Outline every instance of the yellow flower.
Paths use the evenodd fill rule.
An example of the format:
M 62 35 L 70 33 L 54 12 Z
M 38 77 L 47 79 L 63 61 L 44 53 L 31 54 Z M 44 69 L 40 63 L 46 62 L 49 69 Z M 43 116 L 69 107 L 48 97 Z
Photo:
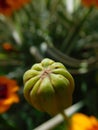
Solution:
M 26 3 L 30 1 L 31 0 L 16 0 L 18 1 L 14 0 L 0 0 L 0 13 L 1 13 L 8 16 L 9 14 L 10 16 L 13 12 L 14 11 L 20 8 Z
M 16 81 L 8 78 L 4 76 L 0 76 L 0 114 L 5 112 L 10 108 L 13 103 L 18 103 L 19 101 L 19 97 L 16 92 L 20 89 L 19 88 Z
M 70 130 L 98 130 L 98 121 L 94 116 L 90 116 L 90 117 L 85 115 L 81 113 L 77 113 L 75 114 L 71 117 L 71 121 Z
M 87 7 L 94 6 L 98 7 L 98 0 L 82 0 L 83 5 Z

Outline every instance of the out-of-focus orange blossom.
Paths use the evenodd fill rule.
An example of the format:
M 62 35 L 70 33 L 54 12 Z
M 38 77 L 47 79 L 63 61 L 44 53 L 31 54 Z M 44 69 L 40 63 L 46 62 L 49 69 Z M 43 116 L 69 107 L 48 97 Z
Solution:
M 1 13 L 7 16 L 11 15 L 14 11 L 20 9 L 22 6 L 32 0 L 0 0 L 0 13 Z
M 93 6 L 98 7 L 98 0 L 81 0 L 83 5 L 87 7 L 89 7 Z
M 6 51 L 12 51 L 13 49 L 13 47 L 11 43 L 6 42 L 2 44 L 2 48 Z
M 90 116 L 90 117 L 84 114 L 80 113 L 78 113 L 74 114 L 71 118 L 71 120 L 70 129 L 68 130 L 98 130 L 98 121 L 94 116 Z
M 19 90 L 19 86 L 17 84 L 16 80 L 10 79 L 4 76 L 0 76 L 0 114 L 4 113 L 5 112 L 10 108 L 13 103 L 18 103 L 19 101 L 19 97 L 17 93 L 15 93 Z

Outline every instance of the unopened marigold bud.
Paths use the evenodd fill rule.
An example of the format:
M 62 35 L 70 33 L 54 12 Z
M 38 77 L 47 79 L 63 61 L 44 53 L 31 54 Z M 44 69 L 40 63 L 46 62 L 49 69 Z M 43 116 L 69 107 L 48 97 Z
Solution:
M 72 104 L 72 96 L 74 88 L 74 80 L 70 73 L 67 70 L 62 63 L 53 61 L 53 60 L 46 58 L 44 59 L 43 59 L 41 63 L 34 64 L 28 71 L 26 71 L 23 77 L 24 83 L 24 95 L 27 101 L 33 106 L 37 109 L 41 111 L 49 113 L 50 115 L 54 115 L 60 112 L 64 109 L 68 107 Z

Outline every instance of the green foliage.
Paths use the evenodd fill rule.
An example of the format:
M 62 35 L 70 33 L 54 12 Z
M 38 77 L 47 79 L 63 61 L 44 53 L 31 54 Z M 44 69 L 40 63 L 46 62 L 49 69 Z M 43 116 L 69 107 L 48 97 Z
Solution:
M 97 95 L 98 89 L 98 30 L 98 10 L 94 8 L 88 8 L 84 7 L 80 4 L 78 4 L 71 14 L 67 9 L 64 0 L 32 0 L 31 2 L 19 10 L 13 13 L 12 17 L 7 17 L 0 14 L 0 75 L 6 75 L 17 80 L 20 87 L 19 95 L 21 100 L 19 104 L 15 104 L 5 113 L 0 115 L 0 129 L 5 130 L 19 130 L 23 129 L 26 130 L 30 130 L 36 127 L 51 118 L 46 113 L 42 113 L 38 111 L 33 108 L 24 100 L 23 93 L 23 75 L 26 70 L 31 67 L 33 63 L 40 62 L 43 58 L 48 57 L 53 59 L 56 61 L 62 62 L 67 68 L 68 70 L 73 76 L 75 80 L 75 90 L 73 96 L 73 104 L 81 100 L 85 100 L 86 106 L 85 104 L 86 109 L 82 110 L 84 113 L 97 116 L 98 118 L 98 93 Z M 3 44 L 7 42 L 13 45 L 12 50 L 7 50 L 3 48 Z M 62 130 L 62 125 L 54 130 Z

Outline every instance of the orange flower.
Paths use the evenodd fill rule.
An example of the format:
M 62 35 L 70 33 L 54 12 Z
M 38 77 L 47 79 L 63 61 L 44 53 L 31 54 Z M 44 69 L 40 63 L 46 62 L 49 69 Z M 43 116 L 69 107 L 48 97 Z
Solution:
M 14 11 L 20 8 L 26 3 L 30 1 L 31 0 L 16 0 L 18 1 L 14 0 L 0 0 L 0 12 L 5 15 L 11 15 L 13 12 Z
M 74 114 L 71 118 L 71 126 L 70 130 L 98 130 L 98 120 L 93 116 L 91 116 L 89 117 L 81 113 L 76 113 L 78 114 Z
M 2 48 L 6 51 L 12 51 L 13 49 L 13 48 L 12 44 L 5 42 L 7 43 L 3 43 Z
M 88 7 L 93 6 L 94 6 L 98 7 L 98 0 L 82 0 L 83 5 Z
M 19 102 L 19 98 L 17 94 L 16 93 L 19 89 L 19 88 L 16 81 L 8 78 L 4 76 L 0 76 L 0 113 L 4 113 L 5 112 L 10 108 L 13 103 L 18 103 Z

